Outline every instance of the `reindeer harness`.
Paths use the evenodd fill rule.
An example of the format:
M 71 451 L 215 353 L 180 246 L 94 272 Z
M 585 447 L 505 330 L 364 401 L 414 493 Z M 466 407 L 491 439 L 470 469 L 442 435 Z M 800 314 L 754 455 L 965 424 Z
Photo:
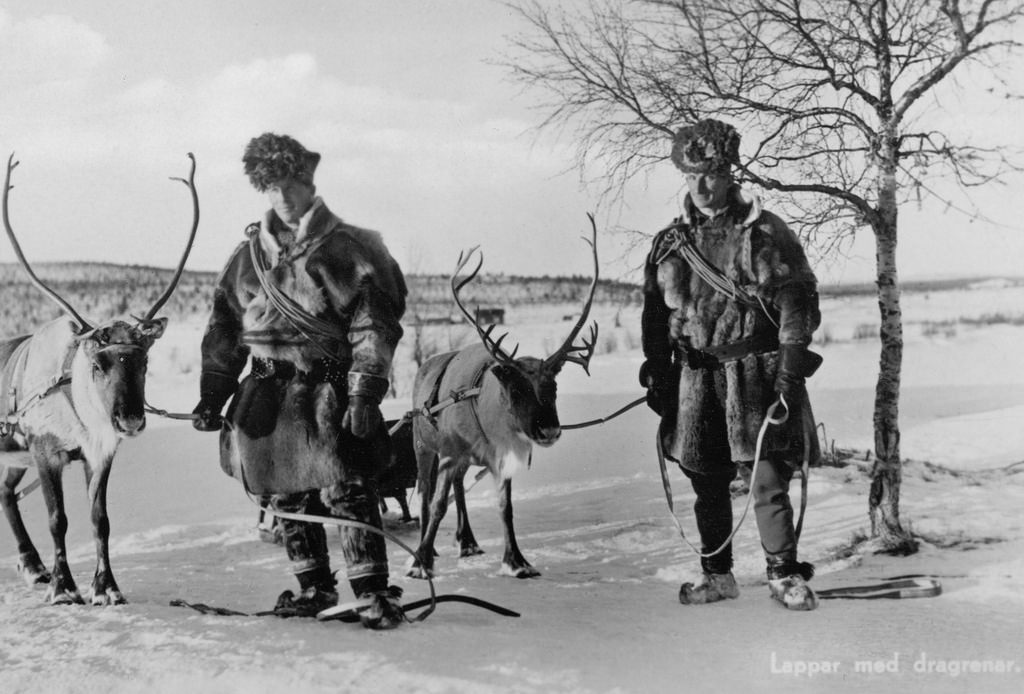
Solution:
M 30 406 L 71 384 L 71 366 L 76 350 L 70 350 L 65 357 L 60 372 L 49 377 L 26 386 L 22 385 L 25 373 L 31 339 L 26 339 L 14 350 L 0 374 L 0 390 L 5 396 L 0 402 L 0 437 L 6 437 L 13 434 L 23 414 Z

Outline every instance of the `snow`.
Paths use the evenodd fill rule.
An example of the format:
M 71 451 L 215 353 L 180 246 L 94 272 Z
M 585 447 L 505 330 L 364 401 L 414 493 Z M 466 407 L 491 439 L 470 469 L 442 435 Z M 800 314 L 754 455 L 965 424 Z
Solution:
M 822 588 L 873 582 L 883 577 L 924 572 L 941 578 L 942 596 L 917 600 L 826 601 L 813 613 L 788 613 L 767 598 L 761 553 L 752 517 L 740 528 L 734 547 L 741 598 L 716 605 L 683 607 L 675 599 L 680 582 L 696 578 L 700 568 L 669 519 L 653 448 L 654 416 L 642 406 L 600 426 L 565 432 L 556 446 L 535 451 L 533 464 L 512 482 L 520 548 L 543 576 L 523 581 L 499 575 L 502 542 L 494 487 L 485 479 L 467 495 L 475 533 L 486 554 L 461 560 L 453 546 L 454 518 L 446 518 L 439 533 L 436 590 L 479 597 L 521 612 L 514 620 L 459 603 L 443 603 L 426 621 L 381 634 L 339 622 L 203 615 L 168 603 L 177 598 L 250 612 L 270 608 L 279 592 L 294 585 L 283 549 L 258 541 L 255 508 L 238 484 L 219 470 L 216 436 L 197 433 L 185 422 L 151 417 L 148 431 L 121 446 L 109 486 L 112 568 L 130 604 L 110 608 L 45 605 L 41 590 L 25 588 L 13 571 L 18 553 L 8 529 L 0 529 L 0 692 L 63 692 L 230 693 L 289 692 L 649 692 L 653 691 L 1018 692 L 1024 687 L 1020 626 L 1024 613 L 1024 465 L 1002 469 L 1024 458 L 1024 361 L 1015 356 L 1024 342 L 1024 327 L 1008 324 L 957 326 L 954 333 L 926 335 L 921 323 L 993 312 L 992 306 L 1019 306 L 1019 288 L 985 284 L 975 290 L 906 297 L 907 340 L 901 412 L 904 471 L 902 518 L 925 541 L 919 554 L 904 558 L 843 550 L 868 529 L 866 463 L 812 471 L 801 555 L 819 566 L 813 585 Z M 878 357 L 875 340 L 850 340 L 855 325 L 872 322 L 872 299 L 827 300 L 822 311 L 836 341 L 816 347 L 827 360 L 810 385 L 817 417 L 824 425 L 826 442 L 860 451 L 871 447 L 871 408 Z M 558 381 L 562 422 L 600 418 L 641 395 L 635 380 L 641 357 L 635 346 L 597 354 L 590 378 L 569 364 Z M 172 325 L 153 351 L 148 394 L 152 405 L 178 413 L 194 406 L 200 324 Z M 69 558 L 80 588 L 89 586 L 94 556 L 80 464 L 66 471 Z M 561 340 L 569 325 L 514 315 L 510 331 L 526 353 L 540 353 Z M 44 557 L 51 551 L 42 499 L 37 492 L 21 502 L 26 522 Z M 627 346 L 639 332 L 638 315 L 624 310 L 620 328 L 612 328 L 613 310 L 594 307 L 604 332 Z M 404 577 L 405 551 L 389 544 L 393 581 L 412 600 L 428 595 L 426 583 Z M 691 493 L 681 473 L 672 471 L 675 506 L 689 538 L 696 539 Z M 402 525 L 391 511 L 387 528 L 415 546 L 419 529 Z M 407 395 L 385 403 L 386 414 L 396 417 L 411 406 Z M 338 536 L 329 531 L 333 555 L 340 556 Z M 735 500 L 737 519 L 745 499 Z

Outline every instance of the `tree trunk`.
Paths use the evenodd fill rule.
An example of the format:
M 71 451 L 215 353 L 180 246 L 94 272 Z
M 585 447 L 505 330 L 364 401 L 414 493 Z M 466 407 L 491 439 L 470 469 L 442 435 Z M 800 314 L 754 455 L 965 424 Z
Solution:
M 873 422 L 874 426 L 875 461 L 872 469 L 869 508 L 873 536 L 881 542 L 884 551 L 905 554 L 916 552 L 917 544 L 900 523 L 899 504 L 901 477 L 900 436 L 898 413 L 903 344 L 900 292 L 896 263 L 897 229 L 896 218 L 895 185 L 891 195 L 880 195 L 879 219 L 875 226 L 878 300 L 880 312 L 880 365 L 875 397 Z

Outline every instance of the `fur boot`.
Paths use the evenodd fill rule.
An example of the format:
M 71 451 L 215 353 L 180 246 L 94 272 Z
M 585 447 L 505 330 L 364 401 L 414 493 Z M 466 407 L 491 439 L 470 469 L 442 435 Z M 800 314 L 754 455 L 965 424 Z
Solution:
M 358 596 L 360 600 L 370 600 L 370 605 L 359 613 L 361 623 L 365 628 L 377 630 L 392 629 L 407 621 L 400 602 L 403 588 L 396 586 L 391 586 L 386 589 L 369 593 L 364 593 Z
M 798 562 L 794 560 L 774 561 L 770 558 L 767 571 L 770 596 L 788 609 L 802 611 L 810 611 L 816 609 L 818 605 L 817 598 L 813 590 L 807 583 L 814 574 L 814 566 L 806 562 Z
M 739 590 L 732 573 L 711 573 L 705 572 L 699 582 L 695 584 L 689 582 L 682 584 L 679 593 L 679 601 L 683 604 L 703 604 L 715 602 L 727 599 L 736 599 L 739 595 Z

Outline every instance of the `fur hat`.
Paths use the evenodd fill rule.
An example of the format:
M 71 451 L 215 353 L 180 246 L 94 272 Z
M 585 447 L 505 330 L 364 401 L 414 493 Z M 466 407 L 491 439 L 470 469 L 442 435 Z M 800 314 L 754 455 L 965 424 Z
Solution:
M 247 145 L 242 159 L 245 172 L 253 186 L 261 192 L 265 192 L 274 182 L 285 179 L 295 179 L 312 186 L 314 173 L 322 155 L 309 151 L 294 139 L 286 135 L 279 135 L 272 133 L 265 133 L 253 139 Z
M 685 126 L 679 129 L 674 137 L 671 158 L 674 164 L 684 173 L 729 173 L 732 166 L 739 164 L 739 151 L 740 135 L 734 127 L 726 123 L 711 119 L 705 119 L 691 126 Z

